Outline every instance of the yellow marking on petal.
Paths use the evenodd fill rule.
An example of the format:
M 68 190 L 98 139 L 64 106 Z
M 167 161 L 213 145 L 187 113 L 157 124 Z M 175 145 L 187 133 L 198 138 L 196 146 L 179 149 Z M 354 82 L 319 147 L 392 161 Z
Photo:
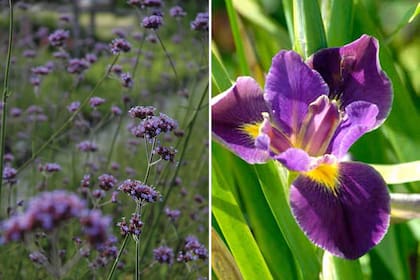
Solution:
M 246 123 L 241 126 L 240 129 L 241 130 L 251 137 L 252 139 L 256 139 L 259 134 L 260 125 L 262 125 L 259 123 Z
M 324 164 L 320 164 L 320 165 L 314 169 L 304 173 L 304 174 L 312 180 L 324 186 L 328 189 L 335 195 L 337 195 L 338 189 L 338 185 L 339 169 L 338 164 Z

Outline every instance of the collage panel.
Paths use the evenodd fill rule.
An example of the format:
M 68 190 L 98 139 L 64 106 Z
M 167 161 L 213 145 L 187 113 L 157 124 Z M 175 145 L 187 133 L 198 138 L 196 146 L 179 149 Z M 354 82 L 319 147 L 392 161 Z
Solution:
M 209 60 L 209 1 L 127 0 L 28 1 L 2 0 L 0 5 L 0 80 L 2 87 L 0 146 L 1 170 L 0 197 L 0 279 L 209 279 L 209 269 Z
M 418 97 L 420 91 L 418 62 L 420 58 L 418 3 L 414 1 L 330 1 L 307 0 L 297 1 L 213 0 L 211 7 L 211 129 L 212 133 L 211 162 L 211 259 L 212 279 L 417 279 L 419 274 L 418 256 L 420 224 L 419 148 L 420 142 L 418 123 L 420 116 Z

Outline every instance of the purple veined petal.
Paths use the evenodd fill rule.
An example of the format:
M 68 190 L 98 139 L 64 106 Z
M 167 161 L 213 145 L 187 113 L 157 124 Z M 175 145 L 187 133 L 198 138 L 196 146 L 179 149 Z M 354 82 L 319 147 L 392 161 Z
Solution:
M 308 110 L 309 104 L 314 101 L 317 97 L 328 94 L 328 87 L 319 74 L 311 69 L 303 62 L 301 57 L 296 53 L 292 51 L 281 51 L 273 58 L 271 67 L 266 78 L 265 93 L 264 97 L 270 107 L 270 113 L 279 127 L 286 135 L 290 137 L 297 133 Z
M 340 159 L 345 156 L 352 144 L 358 140 L 362 135 L 371 130 L 376 126 L 377 116 L 379 112 L 376 105 L 363 101 L 358 101 L 350 104 L 345 108 L 344 116 L 342 121 L 339 125 L 331 141 L 327 152 L 333 154 Z
M 256 148 L 255 141 L 259 133 L 259 127 L 263 120 L 263 113 L 269 111 L 263 98 L 263 94 L 262 90 L 255 80 L 250 77 L 239 77 L 233 86 L 219 95 L 213 98 L 211 103 L 212 117 L 212 130 L 217 139 L 221 141 L 223 144 L 237 155 L 249 163 L 261 163 L 268 160 L 269 156 L 267 151 Z
M 324 186 L 303 175 L 299 176 L 293 183 L 290 192 L 290 202 L 293 214 L 299 225 L 310 240 L 320 247 L 339 257 L 350 259 L 359 258 L 380 242 L 387 231 L 390 219 L 390 198 L 386 184 L 380 174 L 371 167 L 365 164 L 353 162 L 339 163 L 339 181 L 336 194 L 332 192 Z
M 393 97 L 391 82 L 381 68 L 379 60 L 379 45 L 376 39 L 367 35 L 363 35 L 358 39 L 351 43 L 339 48 L 328 48 L 319 51 L 309 58 L 307 62 L 309 66 L 319 72 L 330 87 L 330 98 L 339 98 L 342 109 L 356 101 L 364 101 L 375 104 L 379 111 L 376 117 L 375 128 L 382 124 L 390 112 Z

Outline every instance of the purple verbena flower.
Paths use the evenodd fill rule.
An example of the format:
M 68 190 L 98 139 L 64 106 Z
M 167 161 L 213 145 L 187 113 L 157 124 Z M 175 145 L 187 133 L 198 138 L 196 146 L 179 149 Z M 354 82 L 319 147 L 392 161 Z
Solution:
M 67 106 L 67 110 L 71 113 L 72 113 L 76 112 L 79 108 L 80 106 L 80 102 L 79 101 L 75 101 L 71 103 Z
M 55 191 L 42 193 L 29 201 L 29 205 L 25 212 L 12 217 L 2 223 L 2 228 L 3 242 L 17 241 L 22 239 L 24 235 L 35 230 L 40 228 L 46 231 L 50 231 L 59 225 L 63 222 L 72 218 L 79 217 L 80 213 L 85 209 L 85 204 L 77 195 L 61 190 L 57 190 Z
M 140 219 L 139 215 L 135 213 L 133 213 L 129 221 L 129 223 L 127 223 L 125 218 L 123 217 L 121 222 L 117 223 L 117 225 L 120 229 L 120 232 L 122 236 L 124 236 L 128 234 L 133 234 L 131 235 L 139 236 L 140 235 L 142 231 L 143 223 Z
M 45 264 L 48 260 L 46 256 L 39 251 L 33 251 L 35 252 L 31 252 L 29 255 L 30 260 L 35 263 L 41 265 Z
M 162 6 L 162 1 L 160 0 L 144 0 L 143 3 L 144 6 L 147 7 L 153 7 L 158 8 Z
M 97 60 L 98 59 L 96 55 L 92 53 L 89 53 L 85 55 L 85 57 L 86 61 L 87 61 L 91 64 L 95 63 Z
M 300 173 L 290 187 L 290 204 L 295 219 L 308 238 L 317 245 L 337 256 L 350 259 L 356 259 L 364 254 L 381 241 L 389 226 L 390 214 L 390 199 L 386 184 L 378 172 L 368 165 L 354 162 L 344 162 L 343 159 L 353 143 L 364 134 L 379 127 L 385 120 L 390 111 L 392 100 L 392 90 L 390 81 L 380 67 L 378 52 L 378 43 L 375 38 L 365 35 L 355 41 L 342 47 L 323 49 L 312 55 L 305 64 L 299 55 L 292 51 L 281 51 L 273 58 L 271 67 L 266 77 L 265 90 L 261 89 L 256 81 L 249 77 L 239 77 L 232 87 L 212 100 L 212 129 L 215 136 L 228 148 L 249 163 L 263 163 L 270 159 L 276 160 L 288 169 Z
M 114 116 L 120 116 L 122 114 L 122 110 L 117 106 L 113 105 L 112 107 L 111 105 L 111 111 Z
M 97 151 L 98 147 L 94 142 L 89 141 L 85 140 L 87 141 L 83 141 L 78 144 L 77 147 L 80 151 L 87 152 L 93 152 Z
M 208 20 L 209 22 L 209 17 L 208 12 L 203 12 L 205 13 L 198 13 L 196 17 L 191 23 L 191 27 L 193 30 L 200 31 L 208 31 L 209 29 L 209 25 Z
M 9 184 L 15 184 L 17 181 L 17 177 L 16 179 L 17 174 L 17 170 L 11 167 L 7 166 L 3 168 L 3 180 L 7 182 Z
M 80 74 L 89 68 L 90 64 L 89 63 L 86 59 L 82 59 L 75 58 L 68 60 L 67 70 L 69 73 L 74 74 Z
M 61 171 L 61 166 L 59 164 L 55 163 L 47 163 L 43 165 L 40 165 L 38 168 L 40 172 L 52 173 L 55 172 Z
M 112 53 L 116 55 L 117 54 L 121 52 L 129 52 L 131 49 L 131 45 L 129 42 L 122 38 L 116 38 L 114 39 L 113 39 L 110 46 L 111 50 Z
M 32 67 L 31 72 L 35 75 L 47 75 L 51 72 L 50 68 L 49 68 L 45 66 L 38 66 L 33 68 Z
M 89 105 L 93 108 L 96 108 L 104 103 L 105 103 L 106 100 L 102 98 L 94 96 L 95 97 L 91 97 L 89 101 Z
M 167 147 L 161 146 L 160 145 L 155 148 L 154 152 L 160 156 L 162 160 L 173 162 L 177 151 L 175 148 L 171 147 Z
M 29 58 L 34 58 L 36 55 L 36 51 L 31 49 L 26 49 L 28 50 L 24 50 L 23 55 L 24 57 Z
M 186 12 L 184 10 L 181 6 L 175 6 L 169 9 L 171 10 L 169 12 L 171 17 L 178 18 L 180 18 L 186 16 Z
M 136 106 L 132 108 L 131 108 L 128 113 L 133 118 L 137 118 L 144 119 L 151 116 L 154 116 L 154 112 L 156 111 L 156 108 L 152 106 Z
M 161 16 L 155 15 L 145 17 L 142 21 L 142 26 L 147 29 L 158 29 L 163 23 L 163 19 Z
M 131 74 L 128 72 L 124 73 L 122 73 L 120 77 L 121 78 L 122 86 L 126 88 L 131 88 L 133 85 L 133 80 Z
M 56 47 L 60 47 L 64 45 L 65 40 L 69 38 L 69 31 L 68 31 L 60 29 L 56 30 L 48 36 L 48 39 L 51 45 L 52 46 Z
M 81 213 L 80 219 L 80 223 L 82 227 L 82 230 L 88 241 L 91 245 L 95 246 L 99 246 L 106 242 L 107 242 L 109 236 L 108 231 L 110 227 L 111 222 L 111 218 L 103 215 L 101 211 L 97 210 L 86 210 Z
M 158 201 L 160 199 L 160 195 L 158 191 L 157 191 L 153 188 L 137 180 L 126 179 L 118 188 L 118 190 L 119 190 L 126 193 L 135 199 L 151 203 Z
M 165 209 L 165 213 L 167 217 L 168 217 L 171 222 L 176 222 L 178 220 L 181 213 L 181 211 L 177 209 L 174 209 L 172 210 L 167 207 Z
M 161 246 L 153 250 L 154 259 L 161 264 L 166 263 L 170 265 L 173 263 L 174 255 L 173 249 L 169 247 L 165 246 Z
M 117 182 L 117 179 L 113 176 L 109 174 L 103 174 L 98 177 L 99 183 L 99 187 L 106 191 L 107 191 L 113 188 Z

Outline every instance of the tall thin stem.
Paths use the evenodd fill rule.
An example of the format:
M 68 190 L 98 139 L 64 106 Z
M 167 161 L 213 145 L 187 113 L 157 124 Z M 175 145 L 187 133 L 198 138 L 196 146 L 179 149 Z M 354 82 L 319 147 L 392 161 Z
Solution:
M 14 22 L 13 15 L 13 5 L 12 0 L 9 0 L 9 7 L 10 11 L 9 16 L 9 38 L 8 47 L 5 70 L 3 91 L 2 98 L 2 104 L 3 106 L 1 116 L 2 122 L 1 120 L 0 143 L 0 210 L 1 208 L 1 194 L 3 179 L 3 175 L 4 161 L 3 159 L 5 150 L 6 128 L 7 104 L 7 100 L 9 96 L 9 78 L 11 59 L 12 50 L 13 34 L 13 27 L 14 29 L 13 22 Z
M 179 83 L 180 83 L 176 69 L 173 61 L 161 39 L 159 35 L 155 29 L 154 32 L 164 52 L 168 59 L 174 73 L 176 81 L 177 86 L 178 88 Z
M 120 249 L 116 258 L 113 264 L 109 273 L 108 272 L 107 280 L 111 280 L 113 276 L 123 252 L 127 244 L 128 239 L 129 235 L 125 235 L 125 236 Z

